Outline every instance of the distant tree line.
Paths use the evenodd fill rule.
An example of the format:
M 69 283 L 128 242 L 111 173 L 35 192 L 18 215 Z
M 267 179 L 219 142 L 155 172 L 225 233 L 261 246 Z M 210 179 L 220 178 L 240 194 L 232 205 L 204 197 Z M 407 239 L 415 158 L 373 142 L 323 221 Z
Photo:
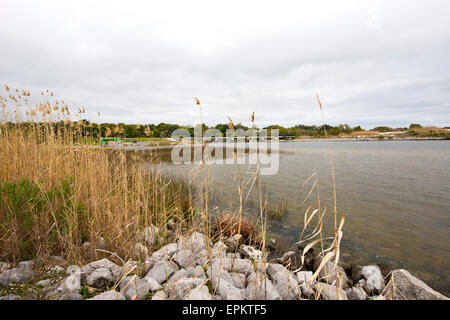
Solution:
M 63 121 L 52 123 L 52 127 L 55 133 L 61 132 L 70 127 L 78 129 L 81 135 L 86 136 L 96 136 L 100 137 L 115 136 L 125 138 L 134 138 L 149 137 L 160 138 L 171 137 L 172 133 L 177 129 L 186 129 L 193 137 L 194 133 L 194 127 L 189 125 L 186 126 L 182 125 L 166 123 L 152 124 L 136 124 L 114 123 L 103 123 L 99 124 L 91 122 L 87 120 L 79 120 L 81 121 L 67 123 Z M 279 129 L 279 136 L 287 136 L 296 137 L 303 136 L 320 137 L 325 135 L 325 130 L 329 136 L 337 136 L 349 134 L 354 132 L 367 131 L 385 132 L 406 131 L 422 128 L 421 124 L 412 124 L 408 127 L 400 128 L 393 128 L 385 126 L 378 126 L 370 130 L 366 130 L 359 126 L 352 127 L 346 124 L 341 124 L 334 126 L 326 124 L 318 126 L 314 125 L 304 125 L 300 124 L 292 127 L 285 127 L 278 125 L 271 125 L 262 128 L 267 130 L 270 135 L 271 129 Z M 209 128 L 214 128 L 220 131 L 225 136 L 226 130 L 230 128 L 230 124 L 225 123 L 209 127 L 203 123 L 203 131 Z M 23 122 L 19 124 L 9 123 L 5 125 L 14 126 L 31 126 L 35 127 L 40 124 L 28 122 Z M 247 130 L 250 128 L 239 123 L 233 125 L 233 129 L 240 129 Z

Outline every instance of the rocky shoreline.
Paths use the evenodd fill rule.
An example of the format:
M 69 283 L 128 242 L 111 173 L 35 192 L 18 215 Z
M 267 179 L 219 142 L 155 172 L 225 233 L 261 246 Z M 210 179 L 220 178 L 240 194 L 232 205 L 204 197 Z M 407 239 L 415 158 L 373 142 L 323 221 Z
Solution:
M 392 271 L 388 277 L 383 277 L 379 266 L 352 266 L 346 269 L 334 264 L 332 260 L 324 261 L 310 250 L 305 256 L 303 265 L 301 258 L 304 248 L 297 243 L 279 258 L 263 259 L 263 252 L 245 242 L 244 237 L 238 234 L 231 237 L 223 237 L 213 243 L 207 243 L 204 233 L 194 232 L 188 236 L 180 236 L 150 254 L 148 249 L 159 241 L 158 227 L 149 226 L 144 231 L 134 249 L 135 260 L 117 264 L 112 261 L 118 259 L 114 255 L 91 262 L 83 266 L 69 265 L 62 257 L 56 256 L 48 257 L 43 268 L 38 259 L 20 262 L 15 268 L 11 263 L 0 262 L 0 300 L 18 300 L 22 299 L 43 300 L 242 300 L 297 300 L 310 299 L 333 300 L 448 300 L 448 298 L 434 290 L 402 268 Z

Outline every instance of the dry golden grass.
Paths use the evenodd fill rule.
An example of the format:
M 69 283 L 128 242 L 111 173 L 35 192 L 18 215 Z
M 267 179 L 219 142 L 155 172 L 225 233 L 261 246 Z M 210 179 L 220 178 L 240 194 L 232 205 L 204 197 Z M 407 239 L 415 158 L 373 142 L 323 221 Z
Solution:
M 0 260 L 18 261 L 44 255 L 63 255 L 71 261 L 82 260 L 82 243 L 88 241 L 96 248 L 102 247 L 106 250 L 116 253 L 125 260 L 129 257 L 140 231 L 151 223 L 159 227 L 164 232 L 168 219 L 175 217 L 184 220 L 190 220 L 192 207 L 186 188 L 182 183 L 175 183 L 162 176 L 160 171 L 143 166 L 142 158 L 122 150 L 102 150 L 78 143 L 83 137 L 83 129 L 69 120 L 70 111 L 67 105 L 57 108 L 63 103 L 44 95 L 50 101 L 34 104 L 22 101 L 23 95 L 11 95 L 0 98 L 0 185 L 1 189 L 0 214 Z M 17 187 L 24 179 L 28 182 L 21 189 Z M 55 122 L 66 119 L 64 127 Z M 102 237 L 105 241 L 104 246 L 99 243 Z M 84 109 L 80 108 L 78 114 L 84 114 Z
M 349 134 L 352 136 L 379 136 L 380 134 L 380 132 L 374 131 L 356 131 Z
M 251 242 L 256 241 L 257 235 L 257 229 L 254 223 L 245 217 L 240 217 L 236 215 L 230 214 L 224 214 L 217 217 L 214 222 L 213 229 L 220 234 L 227 237 L 231 237 L 239 233 L 243 236 L 246 241 Z

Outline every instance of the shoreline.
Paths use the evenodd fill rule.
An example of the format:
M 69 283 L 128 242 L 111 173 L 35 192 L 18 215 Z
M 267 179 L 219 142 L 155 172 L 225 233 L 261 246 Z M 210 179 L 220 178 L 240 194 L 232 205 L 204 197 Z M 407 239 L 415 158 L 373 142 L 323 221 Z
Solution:
M 338 264 L 336 268 L 332 260 L 325 261 L 312 250 L 305 254 L 305 264 L 300 263 L 304 247 L 297 242 L 279 258 L 271 258 L 257 247 L 250 245 L 242 235 L 238 234 L 209 243 L 204 234 L 198 231 L 172 238 L 168 243 L 157 244 L 160 240 L 161 234 L 157 227 L 150 225 L 140 233 L 133 253 L 135 260 L 119 263 L 114 253 L 90 247 L 89 251 L 95 254 L 85 266 L 69 265 L 63 257 L 53 256 L 47 258 L 44 269 L 38 259 L 20 262 L 14 269 L 11 263 L 0 262 L 0 300 L 205 300 L 308 300 L 312 299 L 331 300 L 436 300 L 448 300 L 447 297 L 434 290 L 404 269 L 393 270 L 386 276 L 377 265 L 362 266 L 352 265 L 345 269 Z M 180 230 L 170 220 L 170 231 Z M 268 251 L 274 251 L 273 245 L 269 244 Z M 20 287 L 23 293 L 22 297 L 18 294 Z M 149 248 L 157 248 L 150 252 Z M 90 246 L 85 242 L 84 247 Z

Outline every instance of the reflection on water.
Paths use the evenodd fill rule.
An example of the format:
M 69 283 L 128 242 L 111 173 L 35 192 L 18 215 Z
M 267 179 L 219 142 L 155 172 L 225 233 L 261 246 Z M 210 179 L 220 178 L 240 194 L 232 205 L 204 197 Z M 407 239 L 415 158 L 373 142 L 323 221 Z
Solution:
M 450 141 L 339 141 L 330 143 L 335 170 L 338 208 L 345 216 L 343 251 L 343 260 L 362 264 L 383 263 L 393 268 L 404 267 L 436 289 L 450 296 L 450 283 L 448 273 L 450 265 L 450 243 L 449 239 L 450 223 Z M 321 202 L 330 208 L 326 229 L 331 232 L 333 199 L 329 161 L 325 142 L 320 141 L 285 142 L 280 144 L 280 169 L 277 175 L 263 177 L 263 183 L 267 188 L 268 199 L 272 203 L 287 201 L 288 210 L 281 220 L 273 220 L 271 228 L 272 234 L 288 245 L 298 240 L 307 206 L 316 200 L 313 193 L 306 203 L 302 203 L 309 191 L 310 184 L 302 186 L 304 181 L 314 172 L 318 173 Z M 236 186 L 236 176 L 248 169 L 245 165 L 211 165 L 207 170 L 214 188 L 216 203 L 219 207 L 234 207 L 238 202 L 238 194 Z M 187 175 L 192 165 L 168 165 L 169 169 L 180 175 Z M 258 205 L 253 194 L 246 204 L 247 212 L 257 211 Z

